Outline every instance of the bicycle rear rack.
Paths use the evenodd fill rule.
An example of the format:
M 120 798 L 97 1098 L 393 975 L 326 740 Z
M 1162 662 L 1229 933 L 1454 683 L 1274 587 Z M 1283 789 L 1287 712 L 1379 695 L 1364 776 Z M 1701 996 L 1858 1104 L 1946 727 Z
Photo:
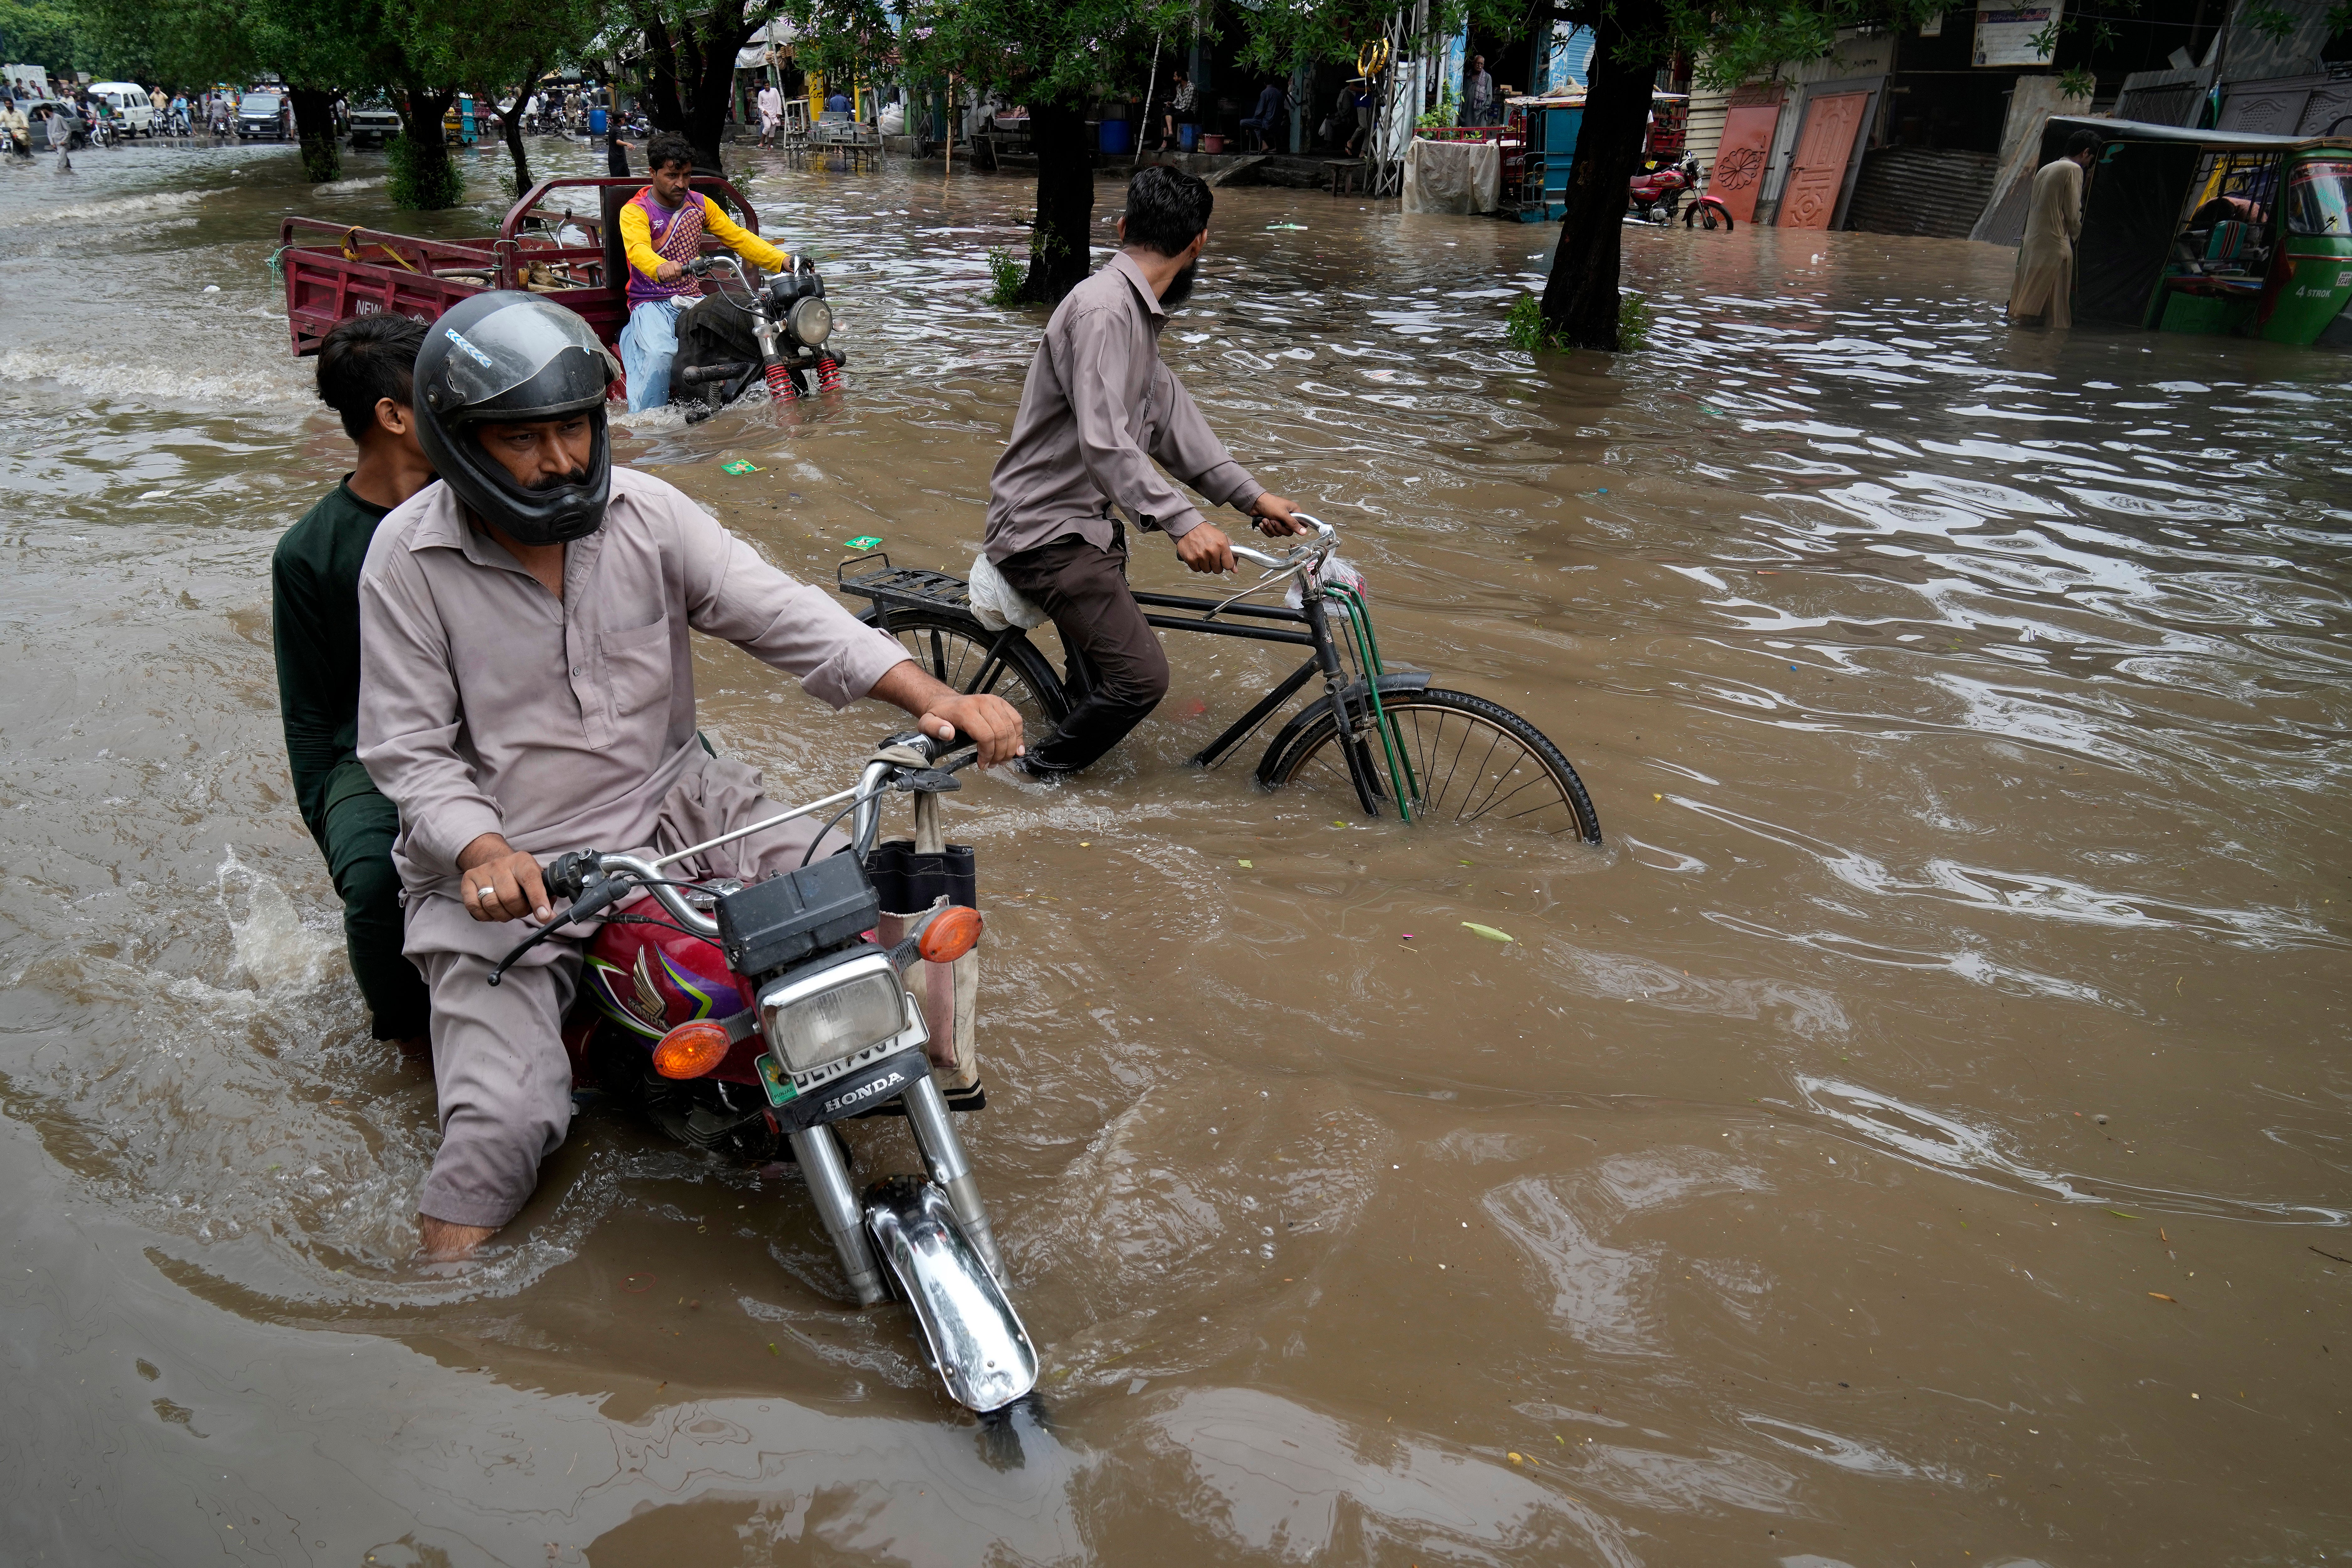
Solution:
M 841 592 L 867 598 L 879 605 L 946 609 L 969 614 L 971 608 L 966 580 L 950 574 L 921 568 L 898 568 L 891 565 L 887 555 L 878 552 L 842 563 L 836 569 L 836 586 Z M 849 576 L 850 566 L 878 560 L 879 569 Z

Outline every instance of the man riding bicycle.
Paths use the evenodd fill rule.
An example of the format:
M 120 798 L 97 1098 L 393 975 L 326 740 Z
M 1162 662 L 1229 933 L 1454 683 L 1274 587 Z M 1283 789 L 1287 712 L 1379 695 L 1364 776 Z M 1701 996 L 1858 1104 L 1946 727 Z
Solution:
M 513 1217 L 535 1187 L 539 1163 L 562 1142 L 572 1115 L 571 1072 L 559 1028 L 577 989 L 585 930 L 544 942 L 492 988 L 486 976 L 504 954 L 554 914 L 540 858 L 586 845 L 649 847 L 665 855 L 773 813 L 754 768 L 709 753 L 698 738 L 689 629 L 724 639 L 787 673 L 836 710 L 869 695 L 905 709 L 934 737 L 960 732 L 978 742 L 983 766 L 1020 755 L 1020 716 L 1001 698 L 960 694 L 922 672 L 893 638 L 860 625 L 825 594 L 783 575 L 667 483 L 612 463 L 604 413 L 611 362 L 585 321 L 538 295 L 499 291 L 469 297 L 434 323 L 414 371 L 418 437 L 439 477 L 380 523 L 361 575 L 362 675 L 357 754 L 378 787 L 400 807 L 394 855 L 406 896 L 404 950 L 431 991 L 430 1039 L 444 1138 L 417 1207 L 426 1255 L 464 1257 Z M 706 854 L 709 873 L 749 878 L 796 865 L 817 836 L 794 822 Z
M 1168 533 L 1181 560 L 1195 573 L 1222 574 L 1234 569 L 1231 542 L 1153 466 L 1155 459 L 1204 497 L 1254 517 L 1261 531 L 1276 536 L 1307 532 L 1287 500 L 1270 493 L 1232 458 L 1157 353 L 1158 333 L 1191 292 L 1214 200 L 1197 177 L 1155 164 L 1135 173 L 1118 228 L 1123 248 L 1055 309 L 1030 369 L 1007 449 L 993 470 L 983 551 L 1012 586 L 1051 616 L 1066 647 L 1083 658 L 1096 678 L 1087 694 L 1024 764 L 1041 776 L 1076 773 L 1105 755 L 1158 705 L 1170 682 L 1166 655 L 1127 584 L 1124 510 L 1142 529 Z

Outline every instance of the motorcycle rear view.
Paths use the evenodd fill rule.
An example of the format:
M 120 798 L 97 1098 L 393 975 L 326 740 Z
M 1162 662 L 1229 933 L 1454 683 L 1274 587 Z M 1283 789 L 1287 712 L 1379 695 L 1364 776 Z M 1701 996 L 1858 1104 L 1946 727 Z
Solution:
M 559 927 L 591 919 L 604 921 L 589 945 L 584 994 L 593 1006 L 604 1087 L 685 1097 L 685 1107 L 646 1105 L 667 1131 L 705 1148 L 741 1150 L 747 1139 L 788 1142 L 858 1305 L 871 1308 L 895 1293 L 913 1310 L 936 1371 L 955 1400 L 980 1413 L 1003 1408 L 1034 1388 L 1038 1357 L 1004 1289 L 1004 1269 L 952 1111 L 984 1106 L 970 1041 L 980 919 L 971 849 L 942 842 L 938 795 L 961 788 L 953 773 L 973 757 L 939 767 L 943 744 L 910 735 L 892 738 L 866 764 L 857 785 L 653 861 L 583 849 L 559 857 L 547 869 L 550 891 L 571 899 L 571 910 L 511 952 L 492 977 Z M 754 883 L 683 880 L 668 868 L 729 841 L 830 808 L 854 821 L 848 848 Z M 873 1113 L 904 1114 L 923 1159 L 924 1174 L 887 1176 L 858 1195 L 832 1124 Z M 897 792 L 913 796 L 916 837 L 877 844 L 882 797 Z M 646 893 L 677 923 L 605 910 Z

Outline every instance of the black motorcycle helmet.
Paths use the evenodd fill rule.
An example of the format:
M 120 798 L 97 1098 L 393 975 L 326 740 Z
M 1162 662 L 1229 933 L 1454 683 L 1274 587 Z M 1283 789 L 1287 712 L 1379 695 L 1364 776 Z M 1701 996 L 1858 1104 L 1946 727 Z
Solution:
M 414 404 L 420 446 L 440 478 L 476 516 L 530 545 L 559 543 L 585 537 L 600 528 L 609 501 L 611 464 L 605 406 L 613 363 L 592 329 L 578 315 L 530 292 L 489 291 L 465 299 L 433 323 L 414 368 Z M 524 489 L 481 446 L 474 426 L 544 421 L 585 411 L 591 416 L 593 443 L 584 479 L 541 489 Z

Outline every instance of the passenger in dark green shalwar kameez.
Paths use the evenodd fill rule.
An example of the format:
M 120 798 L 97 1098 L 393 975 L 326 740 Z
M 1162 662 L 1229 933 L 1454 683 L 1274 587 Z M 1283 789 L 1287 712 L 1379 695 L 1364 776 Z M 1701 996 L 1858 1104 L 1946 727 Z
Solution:
M 280 538 L 272 558 L 273 635 L 286 742 L 299 810 L 324 855 L 343 908 L 350 965 L 373 1016 L 373 1036 L 422 1048 L 429 1022 L 428 994 L 421 973 L 403 953 L 403 913 L 390 851 L 399 826 L 396 807 L 377 790 L 355 755 L 360 674 L 359 576 L 378 521 L 435 478 L 415 439 L 410 373 L 425 332 L 423 324 L 383 313 L 341 322 L 327 335 L 317 361 L 320 396 L 336 409 L 359 448 L 359 466 Z

